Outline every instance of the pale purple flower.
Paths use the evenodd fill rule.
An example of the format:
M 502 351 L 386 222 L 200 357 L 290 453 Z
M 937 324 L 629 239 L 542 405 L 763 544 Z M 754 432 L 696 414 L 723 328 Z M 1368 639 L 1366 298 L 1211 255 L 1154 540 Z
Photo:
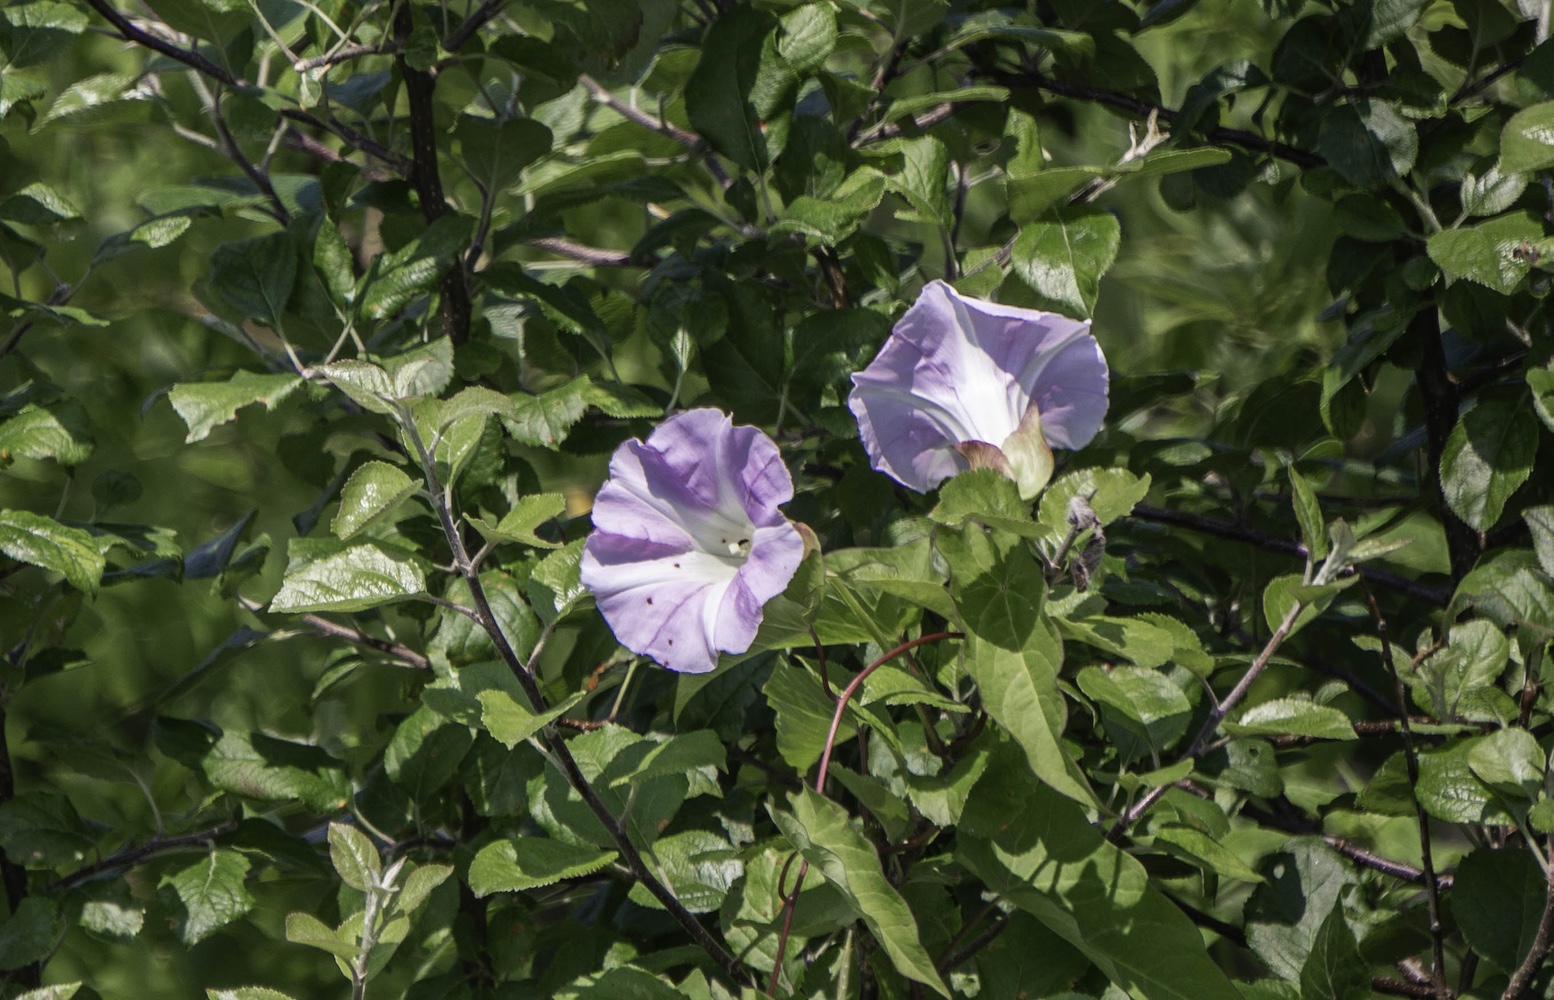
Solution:
M 594 530 L 583 547 L 581 577 L 617 638 L 626 647 L 678 672 L 703 673 L 715 668 L 719 652 L 742 653 L 750 647 L 761 622 L 765 603 L 783 591 L 805 555 L 800 531 L 777 509 L 793 497 L 792 479 L 774 442 L 756 427 L 734 426 L 730 418 L 714 408 L 679 413 L 660 424 L 645 442 L 633 439 L 622 444 L 611 459 L 609 479 L 597 495 L 592 515 Z
M 964 297 L 943 281 L 931 282 L 896 326 L 881 351 L 865 370 L 854 375 L 849 403 L 874 468 L 921 493 L 967 468 L 993 467 L 1015 481 L 1023 498 L 1032 499 L 1046 484 L 1052 472 L 1051 447 L 1078 449 L 1097 434 L 1107 408 L 1108 368 L 1088 324 L 1052 314 Z

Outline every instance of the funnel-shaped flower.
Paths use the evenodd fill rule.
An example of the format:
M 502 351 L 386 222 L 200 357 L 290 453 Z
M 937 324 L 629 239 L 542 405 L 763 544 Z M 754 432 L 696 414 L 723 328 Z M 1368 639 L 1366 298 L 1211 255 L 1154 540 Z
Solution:
M 969 468 L 992 467 L 1015 480 L 1024 499 L 1035 497 L 1051 476 L 1051 447 L 1080 448 L 1097 434 L 1107 407 L 1108 368 L 1088 324 L 1052 314 L 963 297 L 945 282 L 929 283 L 867 368 L 854 376 L 849 402 L 874 467 L 920 493 L 930 491 L 943 480 Z
M 792 481 L 775 444 L 758 428 L 736 425 L 718 409 L 697 409 L 668 418 L 644 441 L 623 442 L 611 459 L 610 477 L 598 493 L 592 516 L 595 529 L 584 544 L 580 581 L 593 593 L 607 622 L 622 645 L 675 671 L 701 673 L 714 669 L 719 651 L 738 653 L 748 650 L 762 621 L 763 605 L 784 590 L 804 556 L 804 541 L 796 528 L 777 508 L 793 497 Z

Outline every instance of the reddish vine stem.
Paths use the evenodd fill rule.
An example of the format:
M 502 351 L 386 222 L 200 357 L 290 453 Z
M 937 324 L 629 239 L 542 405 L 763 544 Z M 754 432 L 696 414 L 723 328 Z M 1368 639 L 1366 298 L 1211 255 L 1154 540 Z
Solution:
M 836 707 L 824 746 L 814 787 L 816 794 L 824 795 L 826 776 L 843 715 L 851 698 L 872 673 L 895 658 L 920 646 L 939 641 L 964 638 L 964 633 L 945 631 L 930 634 L 901 644 L 885 653 L 865 667 L 848 685 L 836 701 Z M 782 897 L 784 908 L 783 925 L 768 986 L 767 995 L 774 998 L 790 934 L 797 899 L 808 869 L 808 860 L 801 864 L 792 893 Z M 781 894 L 782 882 L 780 878 L 778 887 Z

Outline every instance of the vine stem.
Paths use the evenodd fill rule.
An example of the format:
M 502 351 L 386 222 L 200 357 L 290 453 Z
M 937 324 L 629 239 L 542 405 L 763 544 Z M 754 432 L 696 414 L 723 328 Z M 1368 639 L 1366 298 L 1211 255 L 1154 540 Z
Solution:
M 898 645 L 869 664 L 850 682 L 836 701 L 836 706 L 824 746 L 814 786 L 816 794 L 824 795 L 827 772 L 843 716 L 852 697 L 870 675 L 891 660 L 920 646 L 939 641 L 964 638 L 964 633 L 945 631 L 930 634 Z M 790 934 L 797 899 L 809 866 L 805 859 L 799 869 L 792 892 L 782 897 L 784 905 L 783 925 L 779 938 L 772 972 L 766 995 L 774 998 Z
M 736 985 L 748 982 L 740 961 L 702 925 L 665 884 L 652 873 L 622 825 L 621 819 L 601 800 L 559 734 L 550 726 L 537 737 L 564 777 L 601 824 L 629 871 L 655 898 Z M 414 447 L 428 485 L 428 499 L 436 513 L 452 555 L 454 570 L 468 585 L 475 608 L 474 620 L 481 626 L 520 685 L 535 714 L 546 712 L 547 703 L 533 673 L 544 642 L 537 643 L 527 664 L 522 661 L 500 626 L 452 513 L 447 493 L 439 483 L 434 461 L 409 414 L 401 412 L 398 419 L 410 444 Z

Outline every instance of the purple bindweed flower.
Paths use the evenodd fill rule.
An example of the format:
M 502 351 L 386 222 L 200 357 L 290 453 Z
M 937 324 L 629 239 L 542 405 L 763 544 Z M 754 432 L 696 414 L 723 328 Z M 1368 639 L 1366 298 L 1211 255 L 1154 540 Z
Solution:
M 679 672 L 704 673 L 715 668 L 719 652 L 740 653 L 750 648 L 761 622 L 765 603 L 783 591 L 804 558 L 804 541 L 796 528 L 777 508 L 794 496 L 791 477 L 774 442 L 756 427 L 734 426 L 730 418 L 716 409 L 695 409 L 667 418 L 645 441 L 625 441 L 612 456 L 609 479 L 600 490 L 593 509 L 594 530 L 584 545 L 580 576 L 621 644 Z
M 1033 499 L 1050 479 L 1053 463 L 1050 447 L 1078 449 L 1097 434 L 1107 407 L 1108 368 L 1088 323 L 1048 313 L 963 297 L 944 281 L 931 282 L 897 325 L 880 352 L 865 370 L 854 375 L 849 403 L 874 468 L 921 493 L 967 468 L 991 467 L 1014 480 L 1023 499 Z

